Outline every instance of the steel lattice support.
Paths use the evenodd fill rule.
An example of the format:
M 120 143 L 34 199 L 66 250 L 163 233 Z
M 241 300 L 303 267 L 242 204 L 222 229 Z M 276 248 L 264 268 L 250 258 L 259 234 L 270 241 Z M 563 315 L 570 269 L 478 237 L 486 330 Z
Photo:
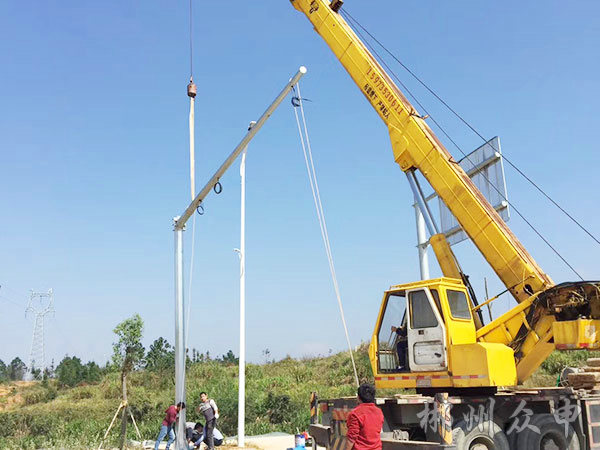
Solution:
M 29 363 L 27 371 L 27 378 L 31 379 L 36 378 L 43 378 L 44 372 L 46 368 L 45 357 L 44 324 L 44 317 L 55 312 L 53 305 L 53 292 L 51 288 L 47 293 L 37 293 L 32 290 L 30 296 L 29 302 L 25 311 L 26 314 L 31 313 L 35 315 Z M 38 373 L 36 369 L 40 369 Z

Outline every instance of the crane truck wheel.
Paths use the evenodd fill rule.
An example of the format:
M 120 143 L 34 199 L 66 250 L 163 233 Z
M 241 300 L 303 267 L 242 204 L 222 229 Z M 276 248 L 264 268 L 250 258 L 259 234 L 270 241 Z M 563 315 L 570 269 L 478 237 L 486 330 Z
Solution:
M 469 429 L 465 421 L 459 421 L 453 428 L 453 442 L 457 450 L 510 450 L 508 440 L 505 434 L 499 425 L 492 421 L 487 421 L 476 423 Z
M 564 423 L 557 423 L 555 417 L 551 414 L 534 414 L 530 420 L 529 427 L 523 430 L 519 433 L 516 441 L 517 444 L 516 449 L 544 450 L 548 448 L 560 450 L 580 450 L 580 445 L 578 437 L 571 425 L 567 424 L 566 429 Z M 540 430 L 538 431 L 531 428 L 533 426 Z

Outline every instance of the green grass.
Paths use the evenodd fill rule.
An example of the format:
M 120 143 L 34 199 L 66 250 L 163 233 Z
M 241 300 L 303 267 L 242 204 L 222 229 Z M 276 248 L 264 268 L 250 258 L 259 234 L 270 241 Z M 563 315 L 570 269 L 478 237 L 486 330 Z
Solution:
M 600 357 L 600 352 L 596 351 L 580 350 L 575 350 L 571 351 L 555 351 L 544 361 L 540 367 L 524 384 L 526 387 L 545 386 L 556 386 L 561 371 L 566 367 L 580 367 L 585 365 L 588 358 L 596 358 Z
M 120 373 L 108 373 L 99 384 L 60 389 L 54 380 L 44 386 L 37 384 L 19 390 L 22 400 L 18 408 L 7 406 L 0 414 L 0 449 L 73 448 L 91 448 L 97 446 L 120 402 Z M 353 372 L 347 351 L 324 358 L 315 358 L 296 360 L 289 358 L 263 365 L 247 364 L 246 432 L 250 435 L 279 431 L 294 433 L 297 429 L 304 430 L 309 422 L 309 396 L 312 391 L 317 391 L 321 399 L 355 395 Z M 188 368 L 187 381 L 188 421 L 200 420 L 195 411 L 201 391 L 206 391 L 218 404 L 220 411 L 219 427 L 225 435 L 235 435 L 237 426 L 237 385 L 238 367 L 214 361 L 193 364 Z M 155 439 L 164 414 L 163 410 L 174 401 L 174 379 L 172 371 L 163 373 L 140 371 L 130 375 L 128 386 L 129 402 L 144 439 Z M 554 352 L 528 382 L 526 386 L 551 386 L 555 384 L 557 375 L 565 365 L 582 365 L 588 357 L 596 357 L 598 353 L 582 351 Z M 373 381 L 365 344 L 355 355 L 360 381 Z M 119 426 L 119 422 L 109 436 L 108 446 L 117 444 Z M 136 439 L 134 428 L 129 425 L 127 438 Z M 397 393 L 387 390 L 379 392 L 380 397 Z
M 0 411 L 0 448 L 26 449 L 45 448 L 80 448 L 97 446 L 120 402 L 120 374 L 110 373 L 98 384 L 59 389 L 54 381 L 46 387 L 35 385 L 24 388 L 20 393 L 23 399 L 21 407 Z M 281 431 L 293 433 L 298 429 L 305 430 L 309 422 L 309 393 L 316 390 L 322 398 L 355 395 L 355 386 L 349 356 L 346 352 L 327 357 L 298 360 L 287 358 L 281 361 L 262 365 L 248 364 L 246 370 L 246 433 L 250 435 Z M 214 361 L 191 364 L 187 372 L 188 421 L 200 420 L 195 410 L 201 392 L 205 391 L 216 400 L 220 410 L 219 428 L 226 435 L 234 435 L 237 429 L 237 388 L 238 367 Z M 128 398 L 134 415 L 144 439 L 155 439 L 166 408 L 172 403 L 174 396 L 174 379 L 172 371 L 161 373 L 141 371 L 129 375 Z M 359 377 L 363 381 L 373 381 L 365 345 L 355 355 Z M 109 445 L 116 445 L 119 431 L 118 425 L 109 436 Z M 128 439 L 138 439 L 131 425 L 128 429 Z

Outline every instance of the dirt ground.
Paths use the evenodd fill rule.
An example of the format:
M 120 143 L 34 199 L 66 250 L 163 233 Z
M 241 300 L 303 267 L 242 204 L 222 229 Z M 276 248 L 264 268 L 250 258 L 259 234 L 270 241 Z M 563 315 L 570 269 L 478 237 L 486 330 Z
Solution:
M 11 406 L 22 404 L 23 400 L 22 396 L 19 392 L 25 387 L 30 386 L 36 382 L 30 381 L 16 381 L 9 384 L 0 384 L 0 411 L 6 409 Z
M 294 445 L 294 435 L 282 433 L 270 433 L 272 434 L 257 436 L 246 436 L 246 449 L 271 450 L 284 450 L 293 449 Z M 219 449 L 228 450 L 242 450 L 235 445 L 235 439 L 230 439 L 229 442 L 225 441 L 224 445 L 217 448 Z M 166 441 L 158 448 L 164 449 L 166 445 Z
M 262 450 L 285 450 L 294 448 L 295 441 L 295 437 L 293 434 L 277 433 L 271 433 L 273 434 L 258 436 L 252 436 L 246 437 L 246 446 Z M 306 446 L 307 450 L 311 449 L 313 447 Z M 240 449 L 237 447 L 230 447 L 233 449 Z M 321 446 L 317 448 L 324 450 Z
M 262 450 L 285 450 L 294 448 L 294 435 L 290 434 L 276 433 L 278 434 L 273 434 L 261 436 L 252 436 L 246 437 L 246 443 Z

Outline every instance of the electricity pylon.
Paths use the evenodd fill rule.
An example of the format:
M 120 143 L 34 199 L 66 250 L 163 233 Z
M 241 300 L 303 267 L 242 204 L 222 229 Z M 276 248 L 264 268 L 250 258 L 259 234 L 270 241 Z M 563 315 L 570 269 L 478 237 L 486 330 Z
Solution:
M 44 330 L 44 317 L 55 312 L 53 305 L 53 292 L 50 288 L 47 293 L 37 293 L 32 290 L 25 314 L 30 313 L 35 315 L 31 348 L 27 377 L 28 379 L 39 378 L 43 378 L 45 370 L 45 353 Z M 34 368 L 39 370 L 38 374 L 34 374 Z

